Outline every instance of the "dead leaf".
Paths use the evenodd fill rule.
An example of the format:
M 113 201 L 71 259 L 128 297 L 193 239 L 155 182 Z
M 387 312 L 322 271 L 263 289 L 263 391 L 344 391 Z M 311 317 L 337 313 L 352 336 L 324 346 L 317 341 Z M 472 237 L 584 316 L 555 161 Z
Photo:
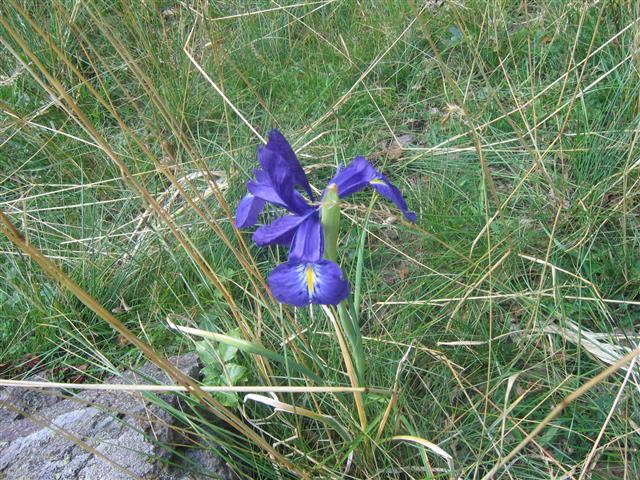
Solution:
M 400 280 L 404 280 L 408 277 L 409 273 L 409 269 L 408 266 L 405 265 L 398 269 L 398 275 L 400 279 Z
M 461 119 L 465 117 L 464 109 L 458 105 L 447 103 L 446 106 L 446 111 L 441 121 L 441 124 L 444 125 L 448 122 L 453 119 Z
M 163 19 L 166 23 L 170 23 L 174 21 L 178 11 L 176 8 L 168 7 L 166 8 L 165 8 L 161 11 L 161 15 Z
M 86 376 L 82 374 L 78 374 L 71 377 L 68 380 L 69 383 L 77 384 L 84 383 L 87 381 L 87 377 Z
M 415 142 L 415 136 L 408 134 L 404 134 L 395 138 L 383 141 L 378 144 L 379 153 L 387 159 L 393 161 L 397 160 L 401 157 L 404 148 Z M 373 159 L 381 155 L 377 153 L 372 156 Z
M 402 261 L 400 263 L 391 268 L 387 270 L 382 274 L 382 278 L 385 283 L 389 285 L 393 285 L 399 281 L 403 281 L 410 276 L 410 270 L 409 266 L 406 262 Z
M 397 137 L 397 143 L 402 147 L 406 147 L 410 145 L 415 142 L 415 137 L 412 135 L 408 134 L 404 134 Z
M 394 141 L 395 142 L 391 142 L 391 145 L 387 146 L 383 152 L 385 156 L 388 160 L 394 161 L 398 159 L 399 159 L 402 154 L 402 147 L 399 145 Z
M 30 370 L 36 368 L 41 362 L 42 361 L 40 357 L 36 355 L 30 353 L 25 355 L 22 365 L 25 369 Z
M 541 44 L 543 45 L 547 45 L 553 42 L 553 37 L 551 36 L 543 36 L 541 39 Z
M 112 309 L 111 312 L 115 314 L 124 313 L 130 312 L 130 308 L 122 296 L 120 299 L 120 306 Z

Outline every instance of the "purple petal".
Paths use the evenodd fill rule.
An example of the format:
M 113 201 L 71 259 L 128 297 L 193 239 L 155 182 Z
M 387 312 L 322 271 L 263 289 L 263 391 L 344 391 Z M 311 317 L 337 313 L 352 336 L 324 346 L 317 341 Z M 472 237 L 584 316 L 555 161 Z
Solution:
M 274 188 L 269 175 L 263 170 L 258 169 L 254 170 L 255 180 L 247 182 L 247 188 L 250 193 L 259 198 L 269 203 L 285 208 L 287 208 L 286 202 L 281 198 Z
M 349 295 L 349 284 L 344 278 L 338 265 L 328 260 L 322 260 L 318 262 L 289 262 L 281 264 L 272 271 L 268 280 L 273 295 L 278 301 L 299 307 L 305 306 L 311 303 L 337 305 Z
M 398 188 L 391 184 L 384 175 L 378 173 L 378 176 L 370 182 L 371 186 L 382 196 L 394 203 L 402 212 L 407 220 L 414 222 L 416 221 L 416 213 L 408 210 L 407 204 Z
M 313 194 L 309 183 L 305 173 L 299 162 L 295 153 L 286 139 L 277 129 L 274 129 L 269 132 L 268 141 L 265 148 L 280 155 L 285 161 L 292 175 L 294 182 L 305 190 L 312 200 L 313 198 Z
M 288 245 L 295 232 L 298 227 L 307 217 L 303 217 L 294 215 L 285 215 L 274 220 L 271 224 L 260 227 L 254 233 L 252 238 L 256 245 L 261 246 L 276 244 Z
M 372 186 L 378 193 L 395 204 L 402 212 L 407 219 L 412 222 L 416 222 L 416 214 L 408 210 L 407 205 L 399 189 L 389 182 L 385 176 L 374 168 L 366 158 L 359 156 L 353 159 L 347 166 L 339 170 L 329 183 L 336 185 L 340 198 L 343 198 L 363 189 L 368 186 Z
M 285 208 L 287 207 L 284 201 L 280 197 L 271 184 L 270 181 L 266 182 L 261 182 L 257 180 L 253 181 L 249 181 L 247 184 L 247 188 L 250 193 L 254 196 L 262 200 L 275 205 Z
M 273 295 L 279 302 L 299 307 L 307 306 L 310 302 L 304 273 L 305 263 L 300 263 L 289 262 L 278 265 L 270 274 L 268 280 L 269 286 Z
M 334 177 L 330 181 L 328 185 L 335 184 L 338 190 L 338 195 L 342 198 L 346 197 L 363 189 L 368 186 L 370 181 L 375 178 L 377 172 L 369 162 L 363 156 L 358 156 L 353 159 L 345 168 L 340 168 Z
M 293 213 L 300 215 L 308 212 L 312 208 L 304 198 L 295 188 L 296 182 L 294 176 L 295 171 L 291 169 L 289 163 L 280 154 L 265 147 L 263 148 L 259 147 L 258 152 L 259 159 L 265 173 L 268 177 L 268 182 L 250 182 L 247 187 L 255 196 L 259 196 L 267 201 L 283 206 Z
M 344 277 L 340 267 L 335 263 L 328 260 L 322 260 L 311 265 L 314 273 L 314 292 L 312 296 L 312 303 L 336 305 L 346 299 L 350 290 L 348 281 Z
M 292 242 L 289 254 L 289 261 L 299 261 L 316 262 L 321 260 L 324 252 L 324 238 L 320 219 L 319 212 L 315 211 L 304 220 L 298 227 Z
M 251 227 L 255 224 L 259 215 L 263 209 L 265 204 L 264 200 L 256 197 L 249 192 L 239 203 L 237 208 L 235 222 L 237 228 Z

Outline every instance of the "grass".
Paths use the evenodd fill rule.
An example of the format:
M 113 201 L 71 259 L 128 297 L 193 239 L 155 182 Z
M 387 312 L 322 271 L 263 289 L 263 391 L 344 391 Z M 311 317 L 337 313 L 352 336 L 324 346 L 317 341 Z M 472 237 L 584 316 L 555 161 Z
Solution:
M 338 1 L 290 3 L 264 2 L 196 2 L 190 5 L 167 2 L 53 2 L 46 8 L 10 1 L 2 5 L 0 73 L 0 207 L 24 237 L 132 332 L 163 356 L 193 350 L 195 338 L 170 328 L 168 321 L 224 334 L 240 327 L 242 338 L 310 368 L 329 385 L 350 385 L 335 332 L 321 309 L 292 311 L 272 303 L 260 282 L 286 252 L 251 247 L 249 231 L 237 236 L 229 217 L 255 164 L 255 150 L 270 128 L 279 127 L 292 142 L 317 187 L 330 177 L 335 165 L 366 154 L 401 188 L 418 217 L 416 226 L 402 222 L 387 204 L 360 194 L 344 211 L 340 249 L 341 265 L 351 280 L 362 262 L 360 317 L 367 363 L 365 385 L 397 390 L 397 396 L 364 395 L 370 430 L 363 436 L 351 394 L 279 394 L 279 401 L 331 416 L 331 421 L 287 413 L 275 414 L 260 402 L 248 402 L 236 415 L 268 418 L 254 430 L 303 473 L 323 478 L 481 478 L 506 458 L 539 425 L 545 428 L 496 473 L 498 478 L 639 478 L 637 369 L 626 382 L 624 369 L 601 380 L 551 420 L 545 418 L 551 408 L 607 367 L 606 353 L 635 345 L 640 316 L 640 240 L 638 212 L 639 9 L 633 2 L 450 2 Z M 143 361 L 142 352 L 2 236 L 0 268 L 0 361 L 5 379 L 43 368 L 62 381 L 80 372 L 84 381 L 101 381 L 110 372 Z M 287 478 L 289 471 L 276 468 L 264 449 L 213 428 L 207 418 L 178 411 L 198 436 L 224 443 L 229 461 L 249 478 Z M 241 385 L 305 385 L 287 364 L 240 352 L 233 359 L 246 369 Z M 442 456 L 417 443 L 390 439 L 404 434 L 427 439 L 452 456 L 454 474 Z M 413 137 L 401 150 L 389 142 L 404 133 Z M 333 421 L 343 425 L 353 442 L 335 434 Z

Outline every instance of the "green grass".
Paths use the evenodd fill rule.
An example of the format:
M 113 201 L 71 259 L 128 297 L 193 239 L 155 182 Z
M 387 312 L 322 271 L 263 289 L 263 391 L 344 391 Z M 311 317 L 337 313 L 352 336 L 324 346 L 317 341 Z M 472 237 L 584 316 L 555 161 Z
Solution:
M 210 169 L 232 211 L 256 162 L 256 148 L 268 130 L 278 126 L 291 141 L 318 188 L 331 176 L 335 165 L 366 154 L 401 188 L 419 218 L 416 227 L 405 223 L 382 200 L 374 203 L 365 235 L 360 311 L 367 365 L 365 385 L 399 390 L 381 439 L 412 434 L 435 443 L 452 455 L 456 478 L 481 478 L 541 423 L 552 407 L 606 367 L 585 338 L 595 332 L 608 348 L 632 346 L 640 324 L 640 220 L 638 216 L 639 11 L 633 2 L 448 2 L 432 9 L 422 2 L 336 0 L 279 8 L 276 2 L 195 2 L 192 9 L 170 2 L 56 2 L 46 7 L 8 2 L 2 6 L 0 73 L 0 206 L 24 236 L 137 335 L 165 355 L 194 350 L 193 341 L 169 328 L 166 320 L 225 333 L 244 323 L 249 339 L 311 368 L 329 385 L 349 385 L 335 333 L 322 311 L 281 310 L 264 297 L 241 261 L 255 261 L 264 277 L 286 252 L 252 247 L 245 254 L 225 211 L 203 177 L 185 183 L 184 195 L 177 191 L 174 179 Z M 59 377 L 61 367 L 89 365 L 86 381 L 105 379 L 108 371 L 141 362 L 143 355 L 2 236 L 0 240 L 0 363 L 5 378 L 26 374 L 33 361 Z M 637 372 L 625 383 L 623 370 L 607 378 L 570 405 L 499 472 L 500 478 L 634 478 L 640 477 Z M 366 412 L 373 427 L 366 447 L 350 395 L 308 394 L 281 395 L 279 400 L 336 417 L 354 436 L 357 451 L 347 476 L 354 478 L 449 478 L 447 464 L 437 455 L 404 442 L 372 442 L 389 398 L 366 395 Z M 341 478 L 350 448 L 320 422 L 281 412 L 259 427 L 269 444 L 290 439 L 276 449 L 301 469 L 320 478 Z M 339 256 L 349 278 L 354 280 L 369 196 L 360 193 L 345 211 Z M 159 202 L 233 297 L 233 306 L 181 245 L 165 220 L 153 213 L 113 157 Z M 283 478 L 260 448 L 227 438 L 227 455 L 251 478 Z M 248 386 L 269 384 L 257 357 L 239 353 Z M 305 384 L 281 363 L 269 363 L 272 385 Z M 581 332 L 578 343 L 547 328 L 576 324 Z M 402 133 L 414 138 L 400 153 L 383 145 Z M 269 408 L 249 403 L 243 413 L 252 418 L 268 416 Z M 191 426 L 201 436 L 211 435 L 207 419 L 195 419 Z M 224 95 L 227 103 L 183 51 L 184 46 Z M 53 102 L 54 78 L 67 93 L 68 98 Z M 100 145 L 101 138 L 114 152 L 110 157 Z M 296 330 L 305 334 L 282 346 Z

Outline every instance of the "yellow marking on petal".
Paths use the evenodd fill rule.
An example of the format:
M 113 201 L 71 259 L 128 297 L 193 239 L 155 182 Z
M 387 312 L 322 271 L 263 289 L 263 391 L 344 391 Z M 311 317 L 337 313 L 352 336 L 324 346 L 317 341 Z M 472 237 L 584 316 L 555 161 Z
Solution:
M 310 296 L 312 296 L 314 292 L 315 282 L 313 269 L 310 265 L 305 268 L 307 287 L 309 297 Z
M 387 185 L 385 184 L 387 183 L 380 179 L 374 179 L 369 182 L 369 183 L 375 185 Z

